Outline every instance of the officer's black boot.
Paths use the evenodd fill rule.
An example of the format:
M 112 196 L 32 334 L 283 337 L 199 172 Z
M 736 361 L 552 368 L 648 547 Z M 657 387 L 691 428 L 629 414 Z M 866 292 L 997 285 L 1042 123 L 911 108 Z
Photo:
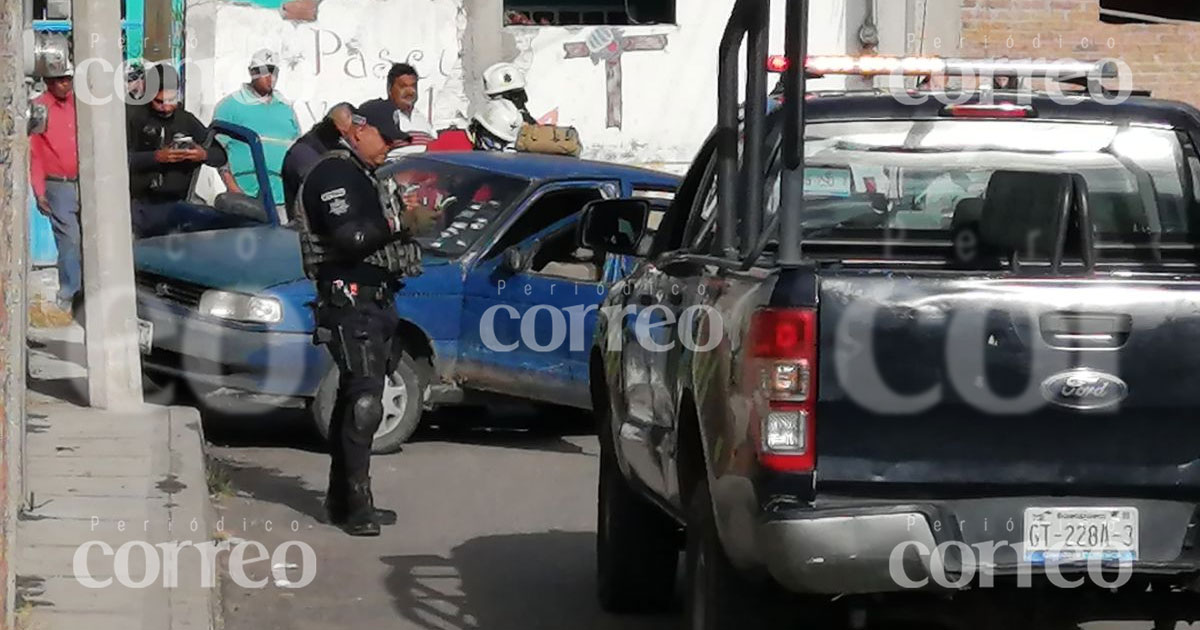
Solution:
M 386 526 L 396 525 L 397 520 L 397 513 L 392 510 L 376 507 L 374 509 L 376 519 L 381 525 Z M 374 505 L 373 494 L 368 484 L 367 491 L 370 501 L 373 507 Z
M 336 525 L 340 525 L 346 522 L 348 515 L 348 501 L 346 485 L 344 481 L 331 476 L 329 486 L 324 503 L 325 508 L 329 523 Z
M 350 536 L 378 536 L 382 532 L 378 516 L 373 505 L 369 479 L 364 480 L 356 480 L 351 483 L 348 500 L 349 513 L 342 527 Z

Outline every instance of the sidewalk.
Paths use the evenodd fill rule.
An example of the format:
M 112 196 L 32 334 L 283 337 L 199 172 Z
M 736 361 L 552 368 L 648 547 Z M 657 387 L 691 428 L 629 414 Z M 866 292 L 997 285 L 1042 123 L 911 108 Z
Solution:
M 55 357 L 74 357 L 81 353 L 82 330 L 77 328 L 31 331 L 27 451 L 28 490 L 32 495 L 31 510 L 20 516 L 15 551 L 19 595 L 25 603 L 21 624 L 28 630 L 206 630 L 212 628 L 218 590 L 202 584 L 201 556 L 193 549 L 182 548 L 176 561 L 157 544 L 186 541 L 195 544 L 211 541 L 212 535 L 200 416 L 194 408 L 147 406 L 135 413 L 109 413 L 80 406 L 84 368 Z M 86 569 L 93 580 L 117 578 L 104 588 L 86 588 L 75 568 L 76 550 L 89 541 L 105 542 L 112 551 L 94 543 L 86 556 Z M 178 566 L 178 588 L 164 588 L 164 577 L 172 566 Z

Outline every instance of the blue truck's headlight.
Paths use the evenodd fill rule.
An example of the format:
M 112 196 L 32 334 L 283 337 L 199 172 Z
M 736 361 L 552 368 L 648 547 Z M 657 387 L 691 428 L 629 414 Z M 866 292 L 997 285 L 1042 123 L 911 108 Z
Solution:
M 203 314 L 222 319 L 245 322 L 272 324 L 282 321 L 282 304 L 278 299 L 214 290 L 203 293 L 198 310 Z

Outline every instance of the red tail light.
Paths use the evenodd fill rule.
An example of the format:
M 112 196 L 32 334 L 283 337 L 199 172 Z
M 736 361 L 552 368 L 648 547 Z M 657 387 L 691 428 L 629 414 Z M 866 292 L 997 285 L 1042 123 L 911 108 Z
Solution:
M 750 330 L 750 354 L 746 381 L 753 407 L 752 427 L 755 432 L 760 464 L 770 469 L 786 472 L 812 472 L 816 464 L 815 427 L 817 356 L 817 314 L 815 309 L 763 309 L 754 314 Z

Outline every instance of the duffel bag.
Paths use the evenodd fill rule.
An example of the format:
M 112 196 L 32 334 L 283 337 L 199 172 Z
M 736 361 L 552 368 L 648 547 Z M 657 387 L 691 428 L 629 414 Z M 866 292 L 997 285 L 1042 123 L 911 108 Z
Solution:
M 525 124 L 518 137 L 515 147 L 517 151 L 524 152 L 579 157 L 582 147 L 578 132 L 574 127 L 567 127 L 551 125 L 537 125 Z

